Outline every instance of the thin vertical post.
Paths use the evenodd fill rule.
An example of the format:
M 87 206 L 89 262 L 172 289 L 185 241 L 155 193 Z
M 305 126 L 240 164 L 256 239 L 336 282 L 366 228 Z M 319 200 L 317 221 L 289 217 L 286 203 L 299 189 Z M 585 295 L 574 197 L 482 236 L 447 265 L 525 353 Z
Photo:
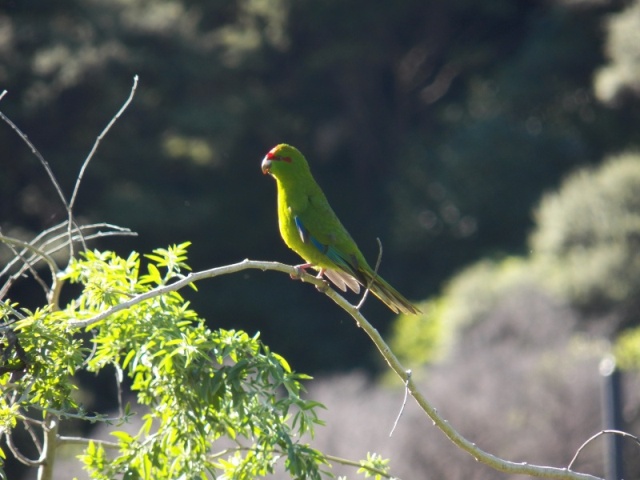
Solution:
M 615 359 L 611 356 L 603 359 L 600 364 L 600 373 L 603 378 L 603 430 L 623 430 L 622 405 L 622 396 L 621 373 L 616 367 Z M 614 434 L 604 436 L 605 446 L 605 476 L 606 480 L 623 480 L 623 471 L 622 436 Z

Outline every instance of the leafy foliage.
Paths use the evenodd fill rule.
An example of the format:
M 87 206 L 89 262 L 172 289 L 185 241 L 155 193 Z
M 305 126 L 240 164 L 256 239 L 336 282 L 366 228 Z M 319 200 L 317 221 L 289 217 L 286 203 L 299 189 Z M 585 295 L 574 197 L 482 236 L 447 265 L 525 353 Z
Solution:
M 123 259 L 112 252 L 87 251 L 69 263 L 59 280 L 81 284 L 82 292 L 60 310 L 19 311 L 5 303 L 3 320 L 16 315 L 15 331 L 29 366 L 18 376 L 7 373 L 0 376 L 3 393 L 0 408 L 0 423 L 7 434 L 19 422 L 28 420 L 25 412 L 31 409 L 59 417 L 72 416 L 94 421 L 125 422 L 134 414 L 132 408 L 145 408 L 141 429 L 134 435 L 116 429 L 112 433 L 117 443 L 90 442 L 81 458 L 93 479 L 110 479 L 122 474 L 126 478 L 206 478 L 210 475 L 241 479 L 255 478 L 273 472 L 276 462 L 283 456 L 285 469 L 294 477 L 319 478 L 326 460 L 322 454 L 301 441 L 302 436 L 314 434 L 314 426 L 321 423 L 316 413 L 321 404 L 303 398 L 302 382 L 310 377 L 294 372 L 283 357 L 270 351 L 259 339 L 244 332 L 224 329 L 209 330 L 178 292 L 155 296 L 87 327 L 90 339 L 84 344 L 72 322 L 90 318 L 112 306 L 179 278 L 188 270 L 186 251 L 188 243 L 157 250 L 147 256 L 146 273 L 141 273 L 141 258 L 136 252 Z M 137 397 L 138 407 L 124 406 L 120 418 L 113 420 L 86 414 L 74 398 L 72 375 L 82 369 L 97 373 L 108 366 L 115 367 L 119 383 L 127 376 Z M 223 438 L 228 442 L 216 453 L 215 449 Z M 15 350 L 6 363 L 17 362 Z

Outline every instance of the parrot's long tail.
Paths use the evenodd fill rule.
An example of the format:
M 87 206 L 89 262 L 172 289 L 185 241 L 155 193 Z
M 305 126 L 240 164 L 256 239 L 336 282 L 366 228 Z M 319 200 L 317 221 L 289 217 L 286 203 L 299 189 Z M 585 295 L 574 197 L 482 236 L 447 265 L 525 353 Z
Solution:
M 391 309 L 394 313 L 417 314 L 421 313 L 421 311 L 381 277 L 376 274 L 372 271 L 361 269 L 358 272 L 361 276 L 360 280 L 366 289 L 368 287 L 370 291 Z

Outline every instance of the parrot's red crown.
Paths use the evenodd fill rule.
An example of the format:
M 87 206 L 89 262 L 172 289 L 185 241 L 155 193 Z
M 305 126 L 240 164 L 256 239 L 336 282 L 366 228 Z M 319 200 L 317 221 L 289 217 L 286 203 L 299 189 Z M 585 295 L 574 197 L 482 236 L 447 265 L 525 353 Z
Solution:
M 284 161 L 288 163 L 291 163 L 292 161 L 291 157 L 286 157 L 278 155 L 276 155 L 271 151 L 267 154 L 266 158 L 270 160 L 277 161 Z

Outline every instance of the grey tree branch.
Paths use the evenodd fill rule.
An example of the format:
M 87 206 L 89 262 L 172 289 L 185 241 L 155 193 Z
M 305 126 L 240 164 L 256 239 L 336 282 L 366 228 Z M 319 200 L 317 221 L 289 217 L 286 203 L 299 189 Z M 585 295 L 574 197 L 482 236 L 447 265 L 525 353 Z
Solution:
M 456 431 L 427 400 L 418 389 L 409 372 L 400 362 L 378 332 L 366 319 L 357 308 L 328 286 L 326 282 L 291 266 L 277 262 L 245 260 L 237 263 L 192 273 L 169 285 L 161 286 L 143 294 L 138 295 L 99 314 L 90 318 L 74 320 L 68 323 L 71 328 L 85 328 L 146 300 L 174 291 L 201 280 L 234 273 L 249 269 L 277 271 L 291 275 L 315 286 L 349 314 L 371 339 L 389 366 L 402 380 L 409 392 L 420 407 L 440 430 L 457 446 L 479 461 L 500 472 L 561 480 L 603 480 L 598 477 L 587 474 L 572 471 L 568 468 L 560 468 L 508 461 L 484 451 Z
M 68 222 L 63 222 L 44 231 L 28 242 L 4 235 L 0 231 L 0 244 L 4 244 L 14 252 L 14 258 L 8 262 L 0 272 L 0 278 L 12 272 L 4 284 L 0 288 L 0 299 L 4 298 L 16 280 L 22 276 L 29 269 L 33 277 L 40 283 L 51 306 L 56 307 L 62 284 L 57 279 L 57 274 L 60 269 L 52 256 L 73 242 L 111 236 L 133 236 L 138 235 L 129 229 L 106 223 L 100 223 L 78 226 L 72 230 L 71 235 L 66 232 Z M 46 262 L 52 275 L 52 286 L 47 286 L 37 273 L 35 266 L 42 261 Z
M 68 235 L 70 239 L 72 236 L 72 226 L 74 225 L 73 214 L 73 209 L 84 174 L 100 143 L 115 123 L 127 108 L 133 99 L 138 83 L 139 77 L 135 74 L 129 96 L 125 101 L 119 110 L 111 119 L 107 125 L 96 139 L 91 150 L 85 159 L 80 170 L 69 202 L 68 211 Z M 70 258 L 73 257 L 73 242 L 69 241 L 70 254 Z M 84 241 L 83 237 L 81 240 L 85 249 Z M 80 232 L 81 238 L 82 233 Z
M 7 292 L 15 280 L 26 270 L 31 270 L 34 277 L 40 284 L 48 297 L 50 289 L 40 278 L 34 268 L 36 262 L 34 262 L 24 256 L 25 252 L 29 252 L 36 257 L 45 261 L 49 267 L 54 280 L 57 272 L 57 266 L 54 260 L 49 256 L 47 252 L 41 250 L 30 243 L 26 242 L 0 234 L 0 243 L 4 243 L 10 247 L 15 256 L 15 259 L 23 261 L 23 268 L 19 269 L 18 272 L 9 278 L 5 284 L 0 290 L 0 299 L 4 298 Z M 18 252 L 15 247 L 21 247 L 23 252 Z
M 568 467 L 570 469 L 574 464 L 577 460 L 580 454 L 586 446 L 597 438 L 601 436 L 606 434 L 617 435 L 633 440 L 640 447 L 640 438 L 626 432 L 618 430 L 607 429 L 598 432 L 588 439 L 579 447 L 570 463 Z
M 38 159 L 45 169 L 60 199 L 68 213 L 69 211 L 69 205 L 67 202 L 63 192 L 49 164 L 35 146 L 13 121 L 10 120 L 4 113 L 0 111 L 0 118 L 8 124 L 20 137 L 27 145 Z
M 54 464 L 56 456 L 56 448 L 59 425 L 59 421 L 53 414 L 48 413 L 45 421 L 44 430 L 44 441 L 41 464 L 38 470 L 37 480 L 52 480 Z

